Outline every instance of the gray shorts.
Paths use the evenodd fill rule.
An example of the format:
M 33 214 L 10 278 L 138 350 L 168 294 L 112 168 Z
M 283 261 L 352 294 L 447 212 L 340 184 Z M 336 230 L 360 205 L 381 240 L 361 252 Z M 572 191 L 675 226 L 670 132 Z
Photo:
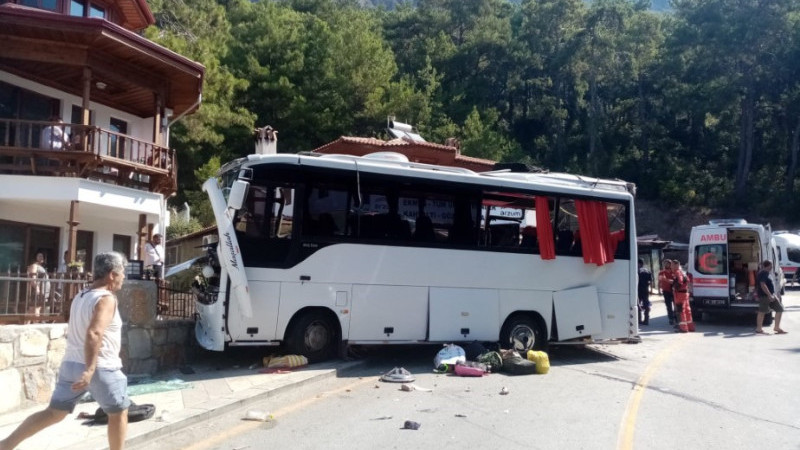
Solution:
M 769 297 L 763 296 L 759 296 L 759 305 L 758 312 L 763 313 L 769 313 L 771 309 L 781 314 L 784 310 L 782 303 L 778 300 L 773 300 Z
M 127 394 L 127 376 L 119 369 L 109 369 L 97 368 L 90 382 L 88 389 L 94 399 L 106 413 L 113 414 L 126 410 L 130 405 L 130 400 Z M 71 385 L 78 380 L 85 369 L 85 364 L 71 361 L 63 361 L 59 370 L 58 380 L 50 402 L 50 408 L 71 413 L 86 390 L 76 391 L 72 390 Z

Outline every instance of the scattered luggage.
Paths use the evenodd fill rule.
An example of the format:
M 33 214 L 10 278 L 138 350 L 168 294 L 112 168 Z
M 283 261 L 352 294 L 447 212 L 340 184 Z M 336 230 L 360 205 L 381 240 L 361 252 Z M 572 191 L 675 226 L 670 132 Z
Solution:
M 128 409 L 128 422 L 130 423 L 137 422 L 152 418 L 154 416 L 156 408 L 154 404 L 143 404 L 139 405 L 132 402 Z M 88 415 L 84 415 L 83 418 L 91 419 L 91 424 L 108 424 L 108 415 L 102 408 L 98 408 L 93 416 Z
M 467 361 L 463 363 L 457 363 L 455 366 L 454 371 L 456 375 L 464 377 L 480 377 L 486 374 L 488 371 L 485 365 L 481 363 L 471 361 Z
M 501 350 L 501 355 L 503 359 L 502 371 L 511 375 L 527 375 L 536 373 L 536 364 L 521 357 L 517 351 L 513 350 Z
M 527 359 L 535 363 L 536 367 L 536 374 L 547 374 L 550 368 L 549 357 L 545 351 L 539 351 L 529 350 L 527 353 Z
M 454 344 L 446 344 L 436 355 L 434 358 L 434 368 L 439 368 L 442 364 L 450 365 L 454 365 L 460 362 L 466 362 L 466 356 L 463 348 Z

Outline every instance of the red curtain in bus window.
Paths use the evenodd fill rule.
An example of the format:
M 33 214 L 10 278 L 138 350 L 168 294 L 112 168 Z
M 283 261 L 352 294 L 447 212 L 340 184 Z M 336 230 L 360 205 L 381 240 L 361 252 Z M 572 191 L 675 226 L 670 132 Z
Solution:
M 554 239 L 550 214 L 548 197 L 540 196 L 536 196 L 535 201 L 537 232 L 537 236 L 540 252 L 540 256 L 542 260 L 550 260 L 555 259 Z
M 579 228 L 581 239 L 581 246 L 585 263 L 594 263 L 600 266 L 614 260 L 613 255 L 611 237 L 609 229 L 607 211 L 605 202 L 581 200 L 576 200 L 575 205 L 578 216 Z

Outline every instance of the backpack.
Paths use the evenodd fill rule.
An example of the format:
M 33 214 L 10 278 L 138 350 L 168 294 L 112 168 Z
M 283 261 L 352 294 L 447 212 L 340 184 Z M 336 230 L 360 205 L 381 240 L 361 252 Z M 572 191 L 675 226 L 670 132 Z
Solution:
M 138 405 L 132 402 L 128 409 L 128 421 L 129 423 L 142 421 L 154 417 L 156 407 L 152 404 L 146 404 Z M 102 408 L 98 408 L 92 418 L 93 419 L 92 424 L 108 424 L 108 416 Z

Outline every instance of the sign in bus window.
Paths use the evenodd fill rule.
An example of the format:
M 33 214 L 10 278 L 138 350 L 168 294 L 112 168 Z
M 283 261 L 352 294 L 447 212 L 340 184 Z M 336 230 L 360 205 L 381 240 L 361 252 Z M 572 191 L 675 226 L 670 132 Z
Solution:
M 707 245 L 697 245 L 695 265 L 699 273 L 707 275 L 723 275 L 727 273 L 727 257 L 725 244 L 707 244 Z

